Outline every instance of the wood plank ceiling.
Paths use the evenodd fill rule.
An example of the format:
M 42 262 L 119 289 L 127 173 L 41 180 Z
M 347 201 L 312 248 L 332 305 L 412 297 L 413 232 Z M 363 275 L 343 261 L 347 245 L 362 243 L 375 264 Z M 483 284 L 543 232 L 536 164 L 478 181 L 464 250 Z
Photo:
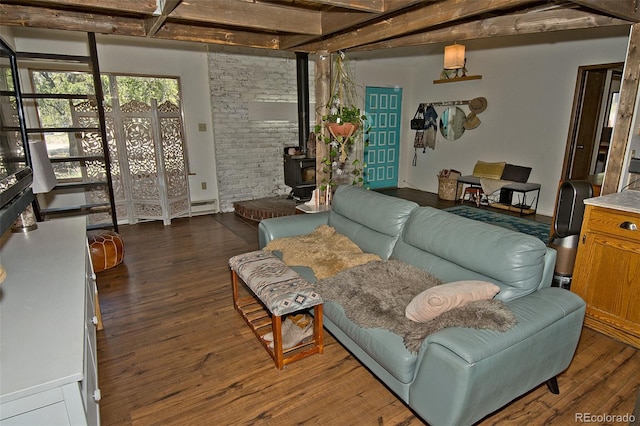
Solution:
M 637 0 L 576 0 L 554 1 L 518 0 L 134 0 L 2 0 L 0 7 L 0 25 L 79 31 L 269 49 L 305 52 L 380 49 L 532 33 L 635 24 L 640 21 Z

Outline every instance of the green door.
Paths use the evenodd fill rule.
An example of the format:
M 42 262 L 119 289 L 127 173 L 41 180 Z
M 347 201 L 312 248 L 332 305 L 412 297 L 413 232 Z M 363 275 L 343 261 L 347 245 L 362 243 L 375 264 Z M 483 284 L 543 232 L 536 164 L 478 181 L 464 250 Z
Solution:
M 400 142 L 400 125 L 402 97 L 402 88 L 366 87 L 365 96 L 365 109 L 368 120 L 367 125 L 369 126 L 368 145 L 364 150 L 364 160 L 366 165 L 364 169 L 365 186 L 373 189 L 393 187 L 397 187 L 398 179 L 398 166 Z

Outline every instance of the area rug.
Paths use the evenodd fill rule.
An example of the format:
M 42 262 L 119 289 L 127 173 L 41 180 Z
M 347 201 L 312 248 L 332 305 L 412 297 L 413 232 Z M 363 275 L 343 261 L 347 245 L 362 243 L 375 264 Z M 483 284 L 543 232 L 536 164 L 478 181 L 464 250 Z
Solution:
M 451 207 L 444 209 L 444 210 L 454 214 L 475 220 L 485 222 L 505 228 L 534 236 L 546 243 L 548 242 L 550 233 L 550 226 L 551 225 L 522 218 L 499 213 L 475 207 L 463 205 Z
M 405 308 L 416 295 L 431 287 L 442 284 L 436 277 L 421 269 L 397 260 L 375 261 L 343 270 L 334 276 L 316 282 L 316 288 L 325 300 L 331 300 L 342 306 L 348 318 L 362 327 L 387 329 L 403 337 L 405 346 L 412 353 L 418 352 L 424 339 L 430 334 L 448 327 L 462 327 L 503 331 L 510 329 L 517 321 L 515 316 L 503 302 L 498 300 L 481 300 L 444 312 L 432 320 L 424 323 L 413 322 L 405 317 Z

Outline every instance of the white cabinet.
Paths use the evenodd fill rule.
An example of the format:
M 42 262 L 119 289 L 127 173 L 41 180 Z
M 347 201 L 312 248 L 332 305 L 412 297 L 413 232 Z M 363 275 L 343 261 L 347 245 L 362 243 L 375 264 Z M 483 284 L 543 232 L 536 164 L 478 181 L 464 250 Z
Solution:
M 94 297 L 97 290 L 87 245 L 85 217 L 77 217 L 39 223 L 38 229 L 26 234 L 4 234 L 0 243 L 0 262 L 7 272 L 7 278 L 0 286 L 0 425 L 99 425 L 99 397 L 96 350 L 96 313 Z

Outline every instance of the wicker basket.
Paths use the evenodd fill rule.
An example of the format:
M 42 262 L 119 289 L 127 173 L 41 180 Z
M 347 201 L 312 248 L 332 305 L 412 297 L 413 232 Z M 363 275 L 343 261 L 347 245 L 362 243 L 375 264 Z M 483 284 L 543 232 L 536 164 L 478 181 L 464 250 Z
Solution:
M 438 193 L 438 198 L 445 200 L 454 201 L 461 197 L 462 193 L 463 185 L 458 188 L 457 194 L 456 195 L 457 182 L 457 178 L 452 178 L 438 177 L 439 182 Z

